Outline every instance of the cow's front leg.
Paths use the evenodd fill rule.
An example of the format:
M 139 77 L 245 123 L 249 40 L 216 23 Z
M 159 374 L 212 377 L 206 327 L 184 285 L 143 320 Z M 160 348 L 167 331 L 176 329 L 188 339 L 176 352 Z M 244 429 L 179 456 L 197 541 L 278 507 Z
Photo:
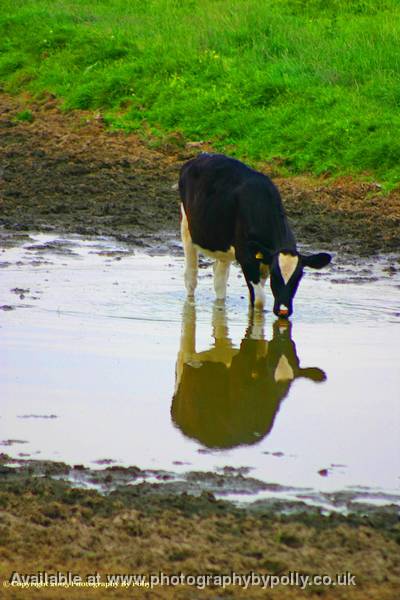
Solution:
M 261 280 L 257 283 L 251 282 L 248 282 L 248 285 L 252 287 L 254 300 L 254 308 L 262 310 L 264 307 L 266 299 L 264 287 L 263 282 L 262 284 Z M 251 291 L 250 294 L 251 296 Z
M 217 300 L 224 300 L 226 297 L 226 293 L 227 283 L 229 276 L 230 266 L 230 262 L 226 261 L 216 260 L 213 265 L 214 275 L 214 287 Z
M 254 303 L 256 308 L 263 309 L 265 305 L 266 299 L 265 290 L 265 286 L 267 279 L 269 275 L 269 270 L 268 266 L 261 263 L 259 266 L 260 274 L 260 279 L 258 284 L 255 284 L 254 293 L 255 298 Z
M 251 263 L 246 263 L 241 265 L 243 273 L 244 274 L 249 291 L 251 305 L 258 309 L 262 310 L 264 307 L 266 298 L 264 289 L 265 279 L 263 281 L 260 276 L 259 266 L 257 262 L 253 262 Z
M 184 279 L 188 297 L 193 297 L 197 286 L 198 262 L 198 251 L 192 241 L 185 212 L 182 205 L 181 210 L 182 214 L 181 229 L 181 234 L 185 258 L 185 262 Z
M 270 272 L 269 266 L 263 263 L 260 263 L 260 280 L 263 287 L 265 287 L 266 282 L 269 276 L 269 272 Z

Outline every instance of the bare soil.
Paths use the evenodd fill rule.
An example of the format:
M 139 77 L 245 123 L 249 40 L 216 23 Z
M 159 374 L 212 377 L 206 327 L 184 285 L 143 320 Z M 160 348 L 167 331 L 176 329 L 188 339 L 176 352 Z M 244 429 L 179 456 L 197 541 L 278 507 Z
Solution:
M 167 232 L 178 232 L 179 214 L 177 192 L 171 188 L 177 182 L 180 165 L 202 150 L 210 150 L 209 146 L 187 142 L 178 135 L 172 135 L 156 148 L 150 141 L 146 143 L 136 135 L 106 130 L 101 115 L 85 112 L 61 112 L 54 97 L 36 104 L 26 98 L 15 98 L 0 93 L 0 224 L 11 230 L 65 231 L 86 234 L 102 234 L 142 245 L 160 238 Z M 400 191 L 384 195 L 377 183 L 357 182 L 348 177 L 335 181 L 303 177 L 282 178 L 276 177 L 275 181 L 282 193 L 285 206 L 299 241 L 320 247 L 366 254 L 400 249 Z M 29 106 L 33 121 L 20 121 L 17 116 Z M 259 165 L 263 171 L 272 173 L 266 165 Z
M 32 460 L 16 470 L 7 466 L 7 457 L 0 454 L 0 585 L 15 572 L 23 574 L 71 572 L 85 578 L 87 574 L 99 573 L 105 582 L 105 574 L 176 574 L 183 573 L 192 575 L 242 573 L 282 575 L 295 570 L 303 574 L 321 574 L 334 576 L 348 572 L 355 576 L 356 585 L 349 587 L 312 585 L 303 591 L 297 587 L 278 587 L 273 590 L 252 587 L 246 591 L 238 586 L 225 588 L 209 587 L 201 591 L 192 586 L 144 588 L 68 588 L 44 588 L 40 589 L 4 588 L 1 597 L 28 599 L 38 596 L 45 598 L 118 598 L 127 597 L 195 599 L 200 598 L 305 598 L 391 600 L 397 598 L 400 585 L 400 566 L 399 559 L 400 527 L 396 510 L 372 510 L 369 515 L 355 514 L 345 517 L 338 514 L 323 516 L 316 510 L 298 511 L 290 515 L 263 507 L 256 510 L 238 508 L 205 492 L 196 497 L 183 492 L 179 494 L 163 491 L 163 484 L 122 485 L 104 495 L 94 490 L 75 489 L 59 478 L 68 468 L 61 463 L 48 463 L 39 478 Z M 118 467 L 105 469 L 108 481 L 118 475 Z

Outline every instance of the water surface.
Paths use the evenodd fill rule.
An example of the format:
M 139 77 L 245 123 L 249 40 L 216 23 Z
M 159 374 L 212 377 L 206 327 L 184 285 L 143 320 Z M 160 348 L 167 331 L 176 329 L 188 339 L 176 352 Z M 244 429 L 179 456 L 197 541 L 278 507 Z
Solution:
M 0 450 L 14 457 L 43 458 L 93 466 L 97 460 L 110 459 L 120 464 L 179 472 L 249 466 L 251 477 L 292 488 L 287 493 L 301 498 L 315 492 L 354 489 L 400 501 L 399 432 L 400 417 L 399 322 L 400 280 L 397 257 L 388 256 L 370 260 L 336 260 L 331 268 L 305 275 L 296 298 L 291 323 L 278 322 L 271 312 L 271 299 L 266 314 L 248 318 L 247 291 L 238 268 L 232 268 L 226 305 L 213 302 L 211 268 L 202 268 L 195 304 L 185 302 L 183 283 L 183 258 L 175 253 L 152 256 L 108 239 L 61 238 L 54 235 L 32 234 L 21 245 L 6 247 L 0 255 L 1 279 Z

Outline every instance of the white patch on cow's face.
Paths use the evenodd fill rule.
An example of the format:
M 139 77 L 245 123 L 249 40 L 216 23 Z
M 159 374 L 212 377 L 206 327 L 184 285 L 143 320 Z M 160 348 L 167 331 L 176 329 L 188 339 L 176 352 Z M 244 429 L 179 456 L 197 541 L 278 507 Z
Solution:
M 289 381 L 294 379 L 294 372 L 286 356 L 282 355 L 280 358 L 274 374 L 274 378 L 276 382 L 285 381 Z
M 255 284 L 255 283 L 250 282 L 254 291 L 254 306 L 259 309 L 263 309 L 264 307 L 266 298 L 265 297 L 264 287 L 262 283 Z
M 279 265 L 281 273 L 283 279 L 285 284 L 287 284 L 297 267 L 299 260 L 299 256 L 292 256 L 291 254 L 279 253 L 278 260 Z

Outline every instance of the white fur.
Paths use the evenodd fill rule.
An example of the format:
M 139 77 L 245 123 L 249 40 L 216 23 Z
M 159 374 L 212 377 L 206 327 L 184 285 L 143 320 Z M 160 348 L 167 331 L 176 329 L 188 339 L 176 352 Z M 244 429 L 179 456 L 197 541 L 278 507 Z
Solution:
M 227 261 L 216 260 L 213 266 L 214 272 L 214 287 L 217 299 L 222 300 L 226 298 L 226 293 L 227 283 L 229 276 L 230 266 L 231 262 Z
M 260 266 L 260 280 L 262 285 L 265 285 L 267 279 L 269 275 L 269 266 L 264 264 L 265 263 L 261 263 Z
M 217 299 L 223 300 L 226 296 L 226 290 L 231 261 L 235 260 L 235 252 L 233 246 L 226 252 L 218 251 L 214 252 L 200 247 L 192 242 L 187 219 L 183 206 L 181 204 L 181 212 L 182 216 L 181 227 L 181 234 L 185 257 L 185 269 L 184 278 L 188 296 L 193 297 L 197 285 L 198 263 L 198 252 L 215 259 L 214 268 L 214 287 Z
M 198 254 L 199 250 L 203 254 L 215 260 L 213 267 L 214 271 L 214 287 L 217 299 L 222 300 L 226 299 L 226 291 L 230 268 L 231 263 L 235 260 L 235 249 L 231 246 L 227 252 L 219 251 L 211 251 L 203 248 L 198 245 L 193 243 L 190 233 L 186 214 L 182 204 L 181 211 L 182 216 L 181 227 L 181 234 L 185 257 L 185 268 L 184 277 L 187 293 L 189 297 L 193 297 L 197 286 L 198 264 Z M 260 281 L 258 284 L 250 283 L 254 291 L 255 307 L 261 309 L 264 307 L 266 301 L 264 287 L 267 278 L 269 274 L 269 270 L 267 266 L 262 264 L 260 267 Z
M 279 265 L 283 280 L 287 284 L 296 269 L 299 260 L 298 256 L 293 256 L 289 254 L 279 253 L 278 259 Z
M 231 246 L 228 251 L 224 252 L 225 251 L 213 251 L 203 248 L 196 244 L 193 245 L 204 255 L 212 259 L 224 262 L 231 262 L 235 260 L 235 252 L 233 247 Z
M 264 307 L 266 298 L 265 297 L 265 293 L 263 283 L 253 284 L 255 283 L 250 282 L 251 285 L 254 291 L 254 303 L 255 307 L 261 309 Z

